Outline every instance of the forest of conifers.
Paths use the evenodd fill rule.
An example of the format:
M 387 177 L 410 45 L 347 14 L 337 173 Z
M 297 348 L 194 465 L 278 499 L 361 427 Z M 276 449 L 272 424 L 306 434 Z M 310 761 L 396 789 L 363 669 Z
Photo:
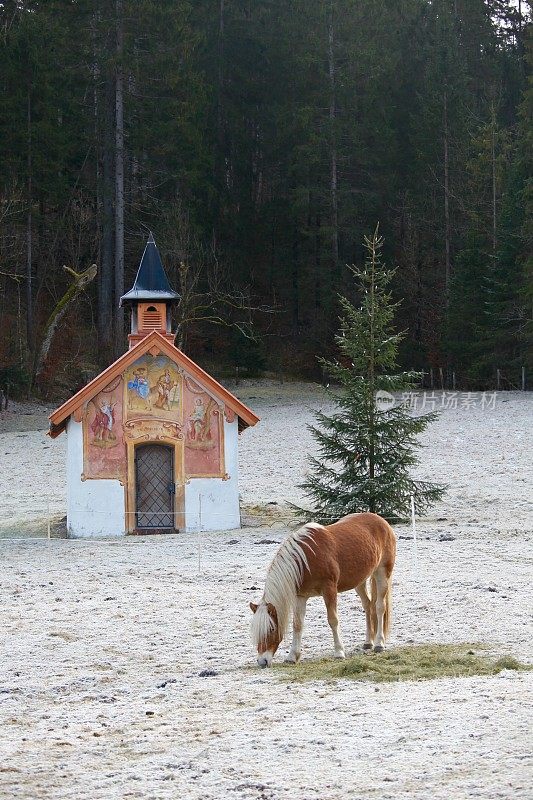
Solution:
M 340 293 L 353 298 L 346 263 L 361 263 L 363 239 L 379 222 L 387 265 L 395 268 L 396 328 L 406 330 L 401 356 L 404 367 L 453 374 L 462 388 L 492 388 L 497 368 L 509 386 L 519 385 L 522 366 L 532 373 L 532 182 L 533 35 L 530 3 L 520 0 L 5 0 L 0 3 L 0 137 L 1 141 L 0 186 L 0 379 L 48 393 L 75 388 L 126 349 L 126 323 L 117 298 L 131 287 L 149 230 L 153 232 L 172 286 L 183 295 L 175 314 L 176 342 L 201 363 L 253 371 L 268 369 L 319 378 L 316 355 L 334 355 Z M 43 358 L 49 315 L 65 311 Z M 95 263 L 98 275 L 77 292 L 75 277 Z

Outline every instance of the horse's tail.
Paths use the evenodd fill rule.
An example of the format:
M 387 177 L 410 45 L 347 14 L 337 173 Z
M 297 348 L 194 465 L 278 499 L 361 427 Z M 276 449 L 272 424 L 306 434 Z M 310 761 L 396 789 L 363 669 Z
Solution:
M 384 598 L 383 634 L 386 640 L 390 631 L 392 616 L 392 581 L 389 576 L 387 588 Z M 374 637 L 377 631 L 378 624 L 376 608 L 377 594 L 377 584 L 374 573 L 371 577 L 371 612 L 370 616 L 372 637 Z

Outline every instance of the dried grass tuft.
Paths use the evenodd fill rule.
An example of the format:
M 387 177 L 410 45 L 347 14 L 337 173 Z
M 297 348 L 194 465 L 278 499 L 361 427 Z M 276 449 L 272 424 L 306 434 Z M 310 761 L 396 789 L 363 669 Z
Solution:
M 483 653 L 485 645 L 464 643 L 455 645 L 447 644 L 427 644 L 409 647 L 395 648 L 378 654 L 364 653 L 354 655 L 343 661 L 324 659 L 313 661 L 304 661 L 296 665 L 280 665 L 276 667 L 279 676 L 284 680 L 292 682 L 304 682 L 314 680 L 329 680 L 348 679 L 378 683 L 389 682 L 430 680 L 447 677 L 463 677 L 496 675 L 504 670 L 529 671 L 533 669 L 533 665 L 525 664 L 510 656 L 495 658 Z

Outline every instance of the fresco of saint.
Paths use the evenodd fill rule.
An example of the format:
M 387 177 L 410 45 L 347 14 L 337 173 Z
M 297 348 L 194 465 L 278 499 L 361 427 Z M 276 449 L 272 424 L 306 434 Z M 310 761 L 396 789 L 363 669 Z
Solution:
M 83 422 L 84 440 L 83 450 L 84 456 L 83 479 L 107 478 L 114 479 L 123 479 L 126 471 L 126 455 L 123 434 L 123 399 L 124 387 L 121 375 L 88 402 Z
M 171 391 L 177 386 L 177 382 L 173 380 L 169 369 L 167 368 L 162 375 L 159 376 L 156 387 L 157 395 L 154 405 L 156 408 L 169 411 L 171 410 Z
M 143 415 L 155 416 L 165 419 L 175 419 L 180 414 L 181 396 L 181 378 L 175 364 L 164 356 L 152 357 L 144 355 L 126 371 L 127 403 L 128 416 Z
M 211 415 L 215 402 L 210 398 L 206 406 L 203 397 L 196 397 L 194 403 L 194 408 L 188 417 L 187 434 L 187 446 L 192 448 L 203 449 L 208 449 L 215 446 L 216 442 L 214 441 L 211 429 Z
M 110 399 L 102 399 L 95 405 L 96 409 L 94 418 L 90 426 L 93 436 L 91 444 L 101 447 L 114 447 L 116 444 L 116 435 L 113 429 L 115 422 L 115 414 L 114 410 L 117 402 Z
M 150 388 L 147 376 L 147 371 L 145 367 L 139 367 L 133 371 L 133 378 L 127 382 L 128 392 L 128 403 L 129 407 L 133 407 L 134 401 L 136 397 L 139 398 L 148 405 L 148 401 L 150 393 Z

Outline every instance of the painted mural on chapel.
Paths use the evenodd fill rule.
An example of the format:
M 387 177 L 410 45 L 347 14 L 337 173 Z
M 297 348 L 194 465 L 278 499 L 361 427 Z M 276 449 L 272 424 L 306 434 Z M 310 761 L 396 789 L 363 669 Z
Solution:
M 126 456 L 123 427 L 123 376 L 118 376 L 100 392 L 89 401 L 86 408 L 83 424 L 84 442 L 84 460 L 83 479 L 115 479 L 124 480 L 126 471 Z
M 182 413 L 182 377 L 176 365 L 165 356 L 152 357 L 146 353 L 127 369 L 125 375 L 125 382 L 127 417 L 131 419 L 137 416 L 152 416 L 163 419 L 180 420 Z
M 185 440 L 185 472 L 190 477 L 215 477 L 224 475 L 223 450 L 224 443 L 223 438 L 223 408 L 196 382 L 185 375 L 184 380 L 184 418 Z
M 176 456 L 182 462 L 184 478 L 225 477 L 224 452 L 224 408 L 199 383 L 186 374 L 168 356 L 144 354 L 88 403 L 84 420 L 84 478 L 115 478 L 123 481 L 128 471 L 128 458 L 126 444 L 159 440 L 174 441 L 177 447 Z

